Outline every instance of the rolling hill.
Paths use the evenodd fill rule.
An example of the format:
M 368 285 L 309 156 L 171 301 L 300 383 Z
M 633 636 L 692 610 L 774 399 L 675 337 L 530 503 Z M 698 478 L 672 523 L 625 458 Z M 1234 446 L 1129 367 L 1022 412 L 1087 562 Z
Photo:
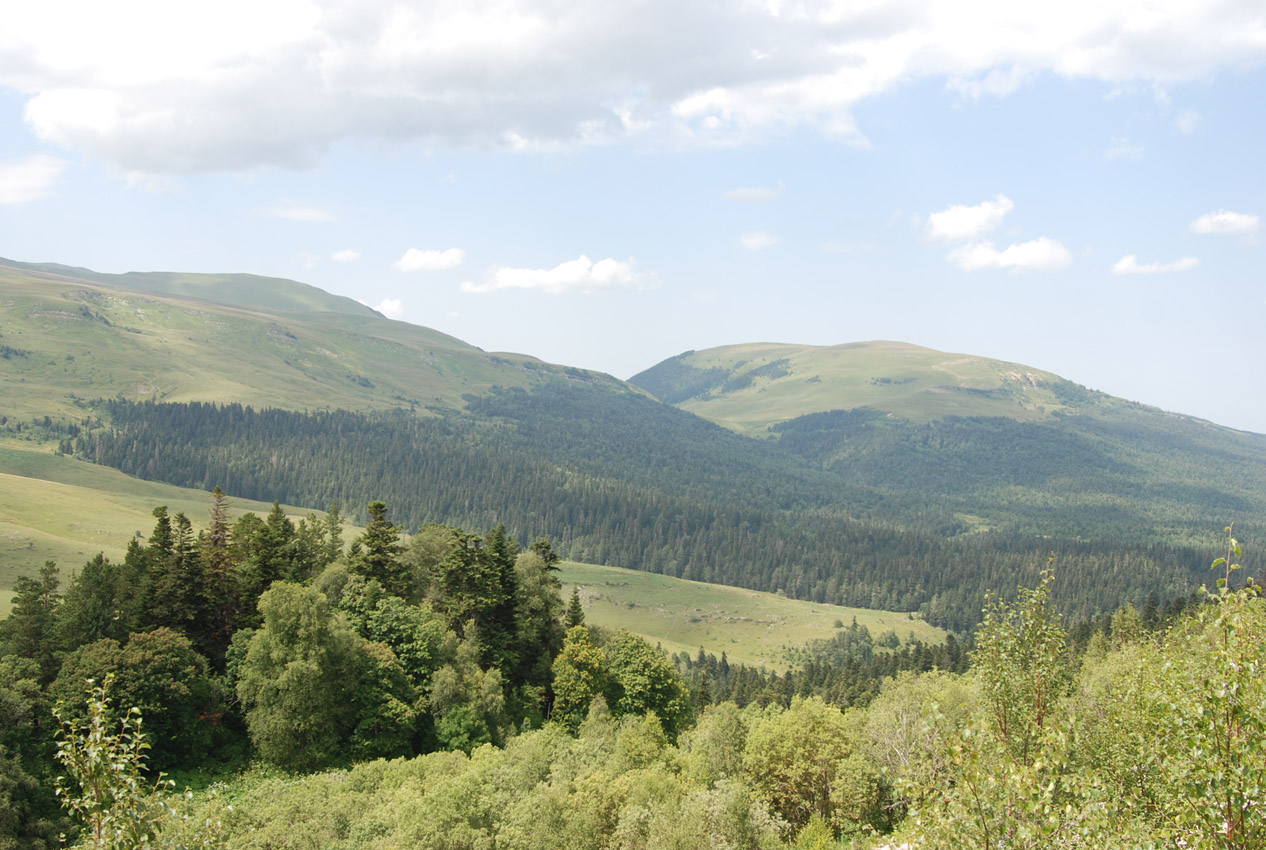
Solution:
M 0 393 L 8 416 L 73 415 L 81 411 L 76 400 L 117 397 L 168 402 L 219 401 L 296 410 L 383 410 L 404 408 L 425 413 L 461 408 L 464 394 L 488 392 L 493 386 L 533 386 L 550 377 L 570 376 L 600 383 L 614 393 L 632 390 L 609 376 L 547 364 L 526 355 L 492 354 L 434 330 L 387 319 L 357 302 L 294 281 L 245 275 L 204 275 L 157 273 L 102 274 L 53 264 L 22 264 L 0 258 L 0 351 L 5 367 L 0 376 Z
M 681 354 L 632 377 L 631 381 L 664 401 L 740 433 L 771 441 L 843 478 L 859 515 L 894 518 L 951 510 L 961 530 L 1007 528 L 1027 534 L 1181 542 L 1212 541 L 1216 531 L 1232 520 L 1258 529 L 1266 512 L 1266 436 L 1243 432 L 1107 395 L 1029 366 L 893 342 L 865 342 L 827 347 L 769 344 L 737 345 Z
M 1128 404 L 1105 394 L 1093 392 L 1051 373 L 1018 364 L 967 355 L 947 353 L 902 342 L 873 341 L 826 346 L 761 343 L 728 346 L 680 354 L 634 376 L 629 380 L 664 401 L 742 433 L 758 436 L 770 433 L 771 426 L 813 413 L 864 408 L 914 422 L 926 422 L 950 416 L 1011 418 L 1020 421 L 1041 421 L 1062 414 L 1112 408 Z
M 572 560 L 611 564 L 844 605 L 923 612 L 933 624 L 965 629 L 975 623 L 983 590 L 1032 583 L 1051 551 L 1061 560 L 1064 580 L 1057 592 L 1067 611 L 1088 614 L 1149 593 L 1183 594 L 1202 579 L 1210 549 L 1229 520 L 1251 525 L 1266 503 L 1262 438 L 1166 414 L 1091 391 L 1040 370 L 890 342 L 835 347 L 739 346 L 676 357 L 626 383 L 604 374 L 549 364 L 526 355 L 488 353 L 430 329 L 392 321 L 359 304 L 293 281 L 239 275 L 101 274 L 81 269 L 0 261 L 0 439 L 117 470 L 135 479 L 206 491 L 218 484 L 235 497 L 323 510 L 332 502 L 359 518 L 370 499 L 383 499 L 406 528 L 437 521 L 482 531 L 500 522 L 520 541 L 545 534 Z

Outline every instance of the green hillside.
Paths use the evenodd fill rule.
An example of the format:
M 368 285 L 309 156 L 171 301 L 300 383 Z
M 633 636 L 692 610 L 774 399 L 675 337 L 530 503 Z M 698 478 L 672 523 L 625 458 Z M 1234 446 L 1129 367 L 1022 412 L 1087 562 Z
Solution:
M 207 492 L 136 479 L 106 467 L 57 455 L 47 446 L 9 440 L 0 443 L 0 588 L 10 589 L 18 575 L 33 575 L 46 560 L 56 561 L 65 573 L 75 571 L 82 563 L 101 552 L 115 562 L 120 561 L 131 538 L 148 536 L 153 526 L 152 508 L 165 504 L 172 514 L 183 512 L 198 526 L 207 518 L 209 499 Z M 263 515 L 271 509 L 271 503 L 236 498 L 231 502 L 233 516 L 250 511 Z M 307 511 L 292 507 L 287 511 L 295 520 L 306 515 Z M 0 607 L 8 599 L 0 596 Z
M 685 652 L 693 657 L 700 648 L 718 657 L 724 651 L 732 662 L 783 670 L 792 665 L 788 650 L 832 637 L 841 626 L 856 622 L 877 636 L 892 629 L 904 640 L 912 633 L 923 643 L 941 643 L 945 632 L 907 614 L 802 601 L 771 593 L 685 580 L 621 568 L 565 562 L 559 566 L 565 597 L 574 585 L 578 589 L 588 622 L 610 629 L 626 629 L 660 645 L 671 653 Z
M 946 353 L 901 342 L 873 341 L 831 346 L 814 346 L 762 343 L 735 345 L 684 353 L 633 376 L 629 381 L 663 400 L 744 434 L 764 435 L 772 425 L 817 412 L 866 408 L 918 423 L 951 416 L 1012 418 L 1021 421 L 1043 421 L 1056 415 L 1117 407 L 1121 402 L 1101 393 L 1095 393 L 1051 373 L 1018 364 L 967 355 Z
M 763 344 L 739 345 L 681 354 L 635 376 L 631 381 L 667 402 L 743 434 L 776 441 L 790 452 L 840 475 L 855 515 L 878 520 L 954 517 L 941 528 L 945 533 L 1005 529 L 1020 533 L 1094 539 L 1212 543 L 1217 530 L 1234 520 L 1247 530 L 1266 528 L 1266 438 L 1116 398 L 1031 367 L 893 342 L 870 342 L 828 347 Z
M 239 275 L 99 274 L 58 266 L 26 267 L 0 259 L 0 384 L 1 414 L 11 416 L 82 415 L 76 400 L 117 397 L 173 402 L 203 400 L 302 410 L 334 409 L 377 410 L 403 408 L 420 412 L 461 408 L 464 394 L 485 392 L 496 385 L 533 386 L 548 377 L 576 373 L 620 391 L 624 385 L 609 377 L 549 365 L 526 355 L 490 354 L 434 330 L 387 319 L 355 302 L 294 281 Z

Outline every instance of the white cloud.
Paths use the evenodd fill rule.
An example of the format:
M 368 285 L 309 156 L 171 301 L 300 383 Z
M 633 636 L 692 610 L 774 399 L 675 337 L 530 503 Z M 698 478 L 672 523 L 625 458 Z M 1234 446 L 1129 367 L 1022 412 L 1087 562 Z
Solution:
M 42 140 L 104 160 L 121 171 L 172 174 L 312 165 L 339 140 L 354 137 L 442 146 L 536 150 L 633 140 L 666 146 L 741 144 L 802 127 L 853 144 L 867 144 L 852 115 L 855 104 L 920 79 L 939 79 L 966 96 L 1006 96 L 1042 75 L 1161 87 L 1260 64 L 1266 55 L 1266 25 L 1257 2 L 1186 0 L 1068 0 L 1062 3 L 1004 3 L 997 0 L 875 0 L 859 3 L 829 2 L 682 3 L 666 0 L 596 6 L 588 0 L 477 0 L 427 4 L 402 0 L 224 0 L 213 4 L 123 0 L 108 2 L 8 3 L 0 37 L 0 87 L 26 93 L 25 121 Z M 707 33 L 707 38 L 665 37 L 665 33 Z
M 776 187 L 741 187 L 722 193 L 721 199 L 750 203 L 761 203 L 771 201 L 781 196 L 785 190 L 783 184 L 780 180 Z
M 336 217 L 332 212 L 324 208 L 288 200 L 284 200 L 272 206 L 259 210 L 259 214 L 271 217 L 294 221 L 319 223 L 336 221 Z
M 564 262 L 551 269 L 539 269 L 494 267 L 483 283 L 463 282 L 460 287 L 464 292 L 479 293 L 518 289 L 540 290 L 557 296 L 571 291 L 584 292 L 621 287 L 640 286 L 650 281 L 651 276 L 638 271 L 632 259 L 622 262 L 609 258 L 593 263 L 585 254 L 574 260 Z
M 48 155 L 37 154 L 0 162 L 0 204 L 18 204 L 30 202 L 47 196 L 67 166 L 65 161 Z
M 1109 147 L 1104 151 L 1103 158 L 1109 161 L 1125 159 L 1126 160 L 1141 160 L 1145 152 L 1145 147 L 1131 142 L 1128 138 L 1120 137 L 1113 137 L 1110 141 Z
M 1193 109 L 1188 108 L 1181 111 L 1175 120 L 1175 125 L 1179 131 L 1185 134 L 1189 134 L 1193 133 L 1200 128 L 1202 121 L 1200 113 Z
M 1195 268 L 1200 264 L 1197 257 L 1185 257 L 1169 263 L 1154 263 L 1142 264 L 1138 263 L 1136 255 L 1131 254 L 1123 257 L 1112 266 L 1112 273 L 1116 275 L 1139 274 L 1152 274 L 1182 272 Z
M 745 234 L 739 238 L 740 243 L 746 248 L 751 251 L 759 251 L 773 246 L 777 244 L 781 241 L 779 237 L 764 231 L 758 231 Z
M 1256 232 L 1260 226 L 1260 217 L 1255 214 L 1238 213 L 1226 210 L 1219 211 L 1205 214 L 1192 221 L 1189 226 L 1191 231 L 1200 234 L 1251 234 Z
M 1062 244 L 1047 237 L 1041 237 L 1035 240 L 1014 244 L 1000 251 L 990 242 L 975 243 L 958 248 L 950 253 L 948 259 L 964 271 L 973 271 L 981 269 L 997 269 L 1051 271 L 1066 267 L 1071 261 L 1071 254 Z
M 418 271 L 437 271 L 451 269 L 461 265 L 464 260 L 465 253 L 462 249 L 454 248 L 443 250 L 422 250 L 411 248 L 393 265 L 396 269 L 407 272 Z
M 362 255 L 358 251 L 349 248 L 337 251 L 331 255 L 331 259 L 337 262 L 344 263 L 352 262 L 360 259 Z
M 990 201 L 985 201 L 975 206 L 955 205 L 928 216 L 928 231 L 931 236 L 943 239 L 964 239 L 973 237 L 1000 224 L 1005 215 L 1014 209 L 1014 204 L 1005 194 L 1000 194 Z
M 372 308 L 388 318 L 393 319 L 400 319 L 404 313 L 404 305 L 401 299 L 386 298 Z

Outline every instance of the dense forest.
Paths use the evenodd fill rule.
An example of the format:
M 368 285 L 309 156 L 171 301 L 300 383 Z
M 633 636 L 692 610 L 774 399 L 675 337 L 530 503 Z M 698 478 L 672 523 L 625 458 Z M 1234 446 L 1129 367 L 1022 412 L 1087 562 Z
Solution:
M 149 539 L 135 541 L 121 564 L 94 557 L 62 585 L 56 564 L 19 581 L 13 611 L 0 630 L 0 847 L 43 850 L 65 831 L 90 847 L 444 847 L 448 848 L 959 847 L 1259 847 L 1266 821 L 1255 802 L 1266 778 L 1265 605 L 1239 575 L 1239 544 L 1231 538 L 1210 594 L 1149 601 L 1067 627 L 1050 602 L 1053 572 L 1010 599 L 989 596 L 970 641 L 928 646 L 851 625 L 802 651 L 795 668 L 783 675 L 743 667 L 705 653 L 671 658 L 635 635 L 587 626 L 578 594 L 564 601 L 553 570 L 560 556 L 544 537 L 522 547 L 499 524 L 482 535 L 432 523 L 407 536 L 379 500 L 368 505 L 366 529 L 346 546 L 337 509 L 292 523 L 280 510 L 229 520 L 227 497 L 216 488 L 202 532 L 185 516 L 156 507 Z M 164 770 L 199 788 L 182 794 L 161 777 Z
M 791 597 L 853 606 L 918 611 L 930 622 L 962 632 L 975 624 L 985 586 L 1009 590 L 1037 580 L 1040 565 L 1053 553 L 1062 577 L 1054 592 L 1057 605 L 1070 616 L 1087 618 L 1129 600 L 1140 606 L 1149 592 L 1183 596 L 1199 583 L 1202 557 L 1196 548 L 1153 541 L 1051 536 L 999 529 L 987 534 L 962 533 L 962 523 L 949 512 L 890 496 L 858 495 L 840 485 L 838 474 L 647 399 L 590 391 L 581 382 L 470 398 L 470 415 L 421 418 L 407 413 L 295 412 L 230 405 L 104 402 L 101 421 L 51 422 L 44 432 L 59 439 L 64 452 L 150 480 L 206 489 L 217 484 L 241 497 L 306 505 L 360 505 L 381 497 L 410 530 L 429 520 L 467 527 L 505 526 L 509 535 L 523 543 L 534 529 L 551 528 L 558 552 L 575 560 L 631 567 L 685 578 L 787 593 Z M 877 513 L 890 505 L 894 520 L 856 518 Z M 1101 505 L 1089 515 L 1112 516 Z

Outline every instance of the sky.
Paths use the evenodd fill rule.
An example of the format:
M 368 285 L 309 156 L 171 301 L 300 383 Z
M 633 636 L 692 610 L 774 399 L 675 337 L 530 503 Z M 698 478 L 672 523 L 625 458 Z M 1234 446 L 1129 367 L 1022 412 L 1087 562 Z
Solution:
M 1266 434 L 1266 5 L 1259 0 L 1067 0 L 1058 4 L 1005 0 L 810 2 L 723 0 L 440 0 L 116 0 L 112 3 L 0 0 L 0 257 L 120 271 L 246 272 L 297 279 L 364 302 L 392 318 L 438 329 L 476 345 L 628 377 L 682 351 L 756 340 L 825 345 L 885 338 L 1025 364 L 1122 397 Z

